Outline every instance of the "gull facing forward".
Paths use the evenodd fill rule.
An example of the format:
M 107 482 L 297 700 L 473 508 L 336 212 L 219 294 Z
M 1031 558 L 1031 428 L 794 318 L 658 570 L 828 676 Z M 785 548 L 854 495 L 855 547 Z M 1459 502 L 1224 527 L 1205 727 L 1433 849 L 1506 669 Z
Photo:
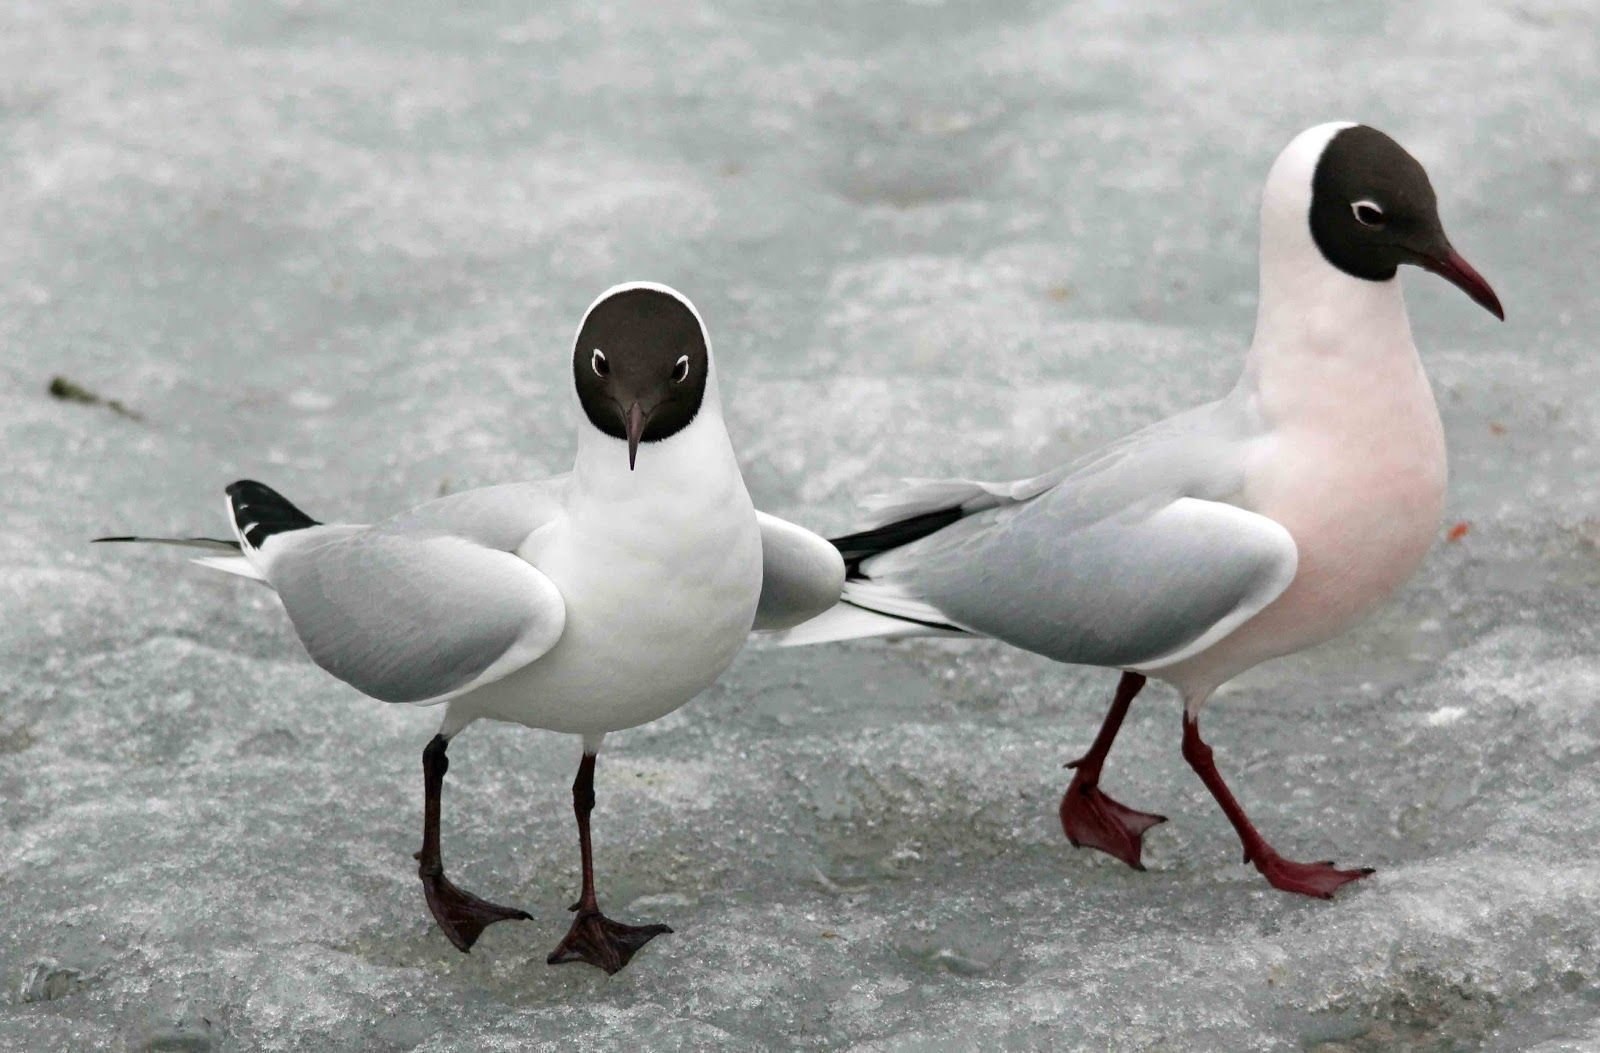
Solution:
M 490 487 L 444 497 L 374 525 L 321 525 L 262 484 L 242 480 L 228 487 L 228 514 L 237 540 L 131 538 L 227 550 L 196 562 L 263 581 L 277 592 L 302 643 L 317 665 L 383 702 L 446 706 L 438 732 L 424 751 L 425 809 L 419 872 L 429 909 L 447 938 L 465 953 L 489 923 L 531 916 L 461 890 L 445 877 L 438 835 L 448 742 L 475 720 L 488 718 L 582 736 L 583 754 L 572 792 L 581 850 L 581 892 L 570 931 L 548 958 L 551 964 L 581 960 L 615 973 L 647 942 L 669 927 L 624 925 L 601 914 L 595 889 L 589 827 L 596 756 L 606 734 L 663 717 L 709 686 L 730 664 L 752 629 L 782 629 L 824 611 L 839 598 L 843 561 L 823 538 L 753 509 L 726 430 L 709 339 L 696 308 L 675 290 L 649 282 L 608 289 L 584 314 L 574 345 L 571 368 L 583 418 L 573 472 L 547 480 Z
M 1182 753 L 1234 826 L 1249 861 L 1278 889 L 1321 897 L 1372 871 L 1286 860 L 1257 831 L 1219 773 L 1197 724 L 1201 708 L 1218 686 L 1263 661 L 1307 648 L 1344 632 L 1413 574 L 1438 531 L 1446 485 L 1446 452 L 1438 410 L 1414 344 L 1397 274 L 1400 264 L 1414 264 L 1445 278 L 1499 318 L 1503 309 L 1486 281 L 1451 247 L 1438 217 L 1434 192 L 1421 165 L 1389 137 L 1367 126 L 1331 122 L 1300 133 L 1278 157 L 1267 179 L 1261 212 L 1260 291 L 1256 330 L 1240 381 L 1223 399 L 1164 420 L 1064 468 L 1018 482 L 935 481 L 880 500 L 872 528 L 836 540 L 849 574 L 840 606 L 784 636 L 792 644 L 873 636 L 984 634 L 1060 661 L 1123 670 L 1112 707 L 1061 803 L 1060 820 L 1071 843 L 1101 849 L 1139 869 L 1143 833 L 1164 818 L 1123 806 L 1099 789 L 1103 764 L 1129 705 L 1151 675 L 1174 685 L 1184 700 Z

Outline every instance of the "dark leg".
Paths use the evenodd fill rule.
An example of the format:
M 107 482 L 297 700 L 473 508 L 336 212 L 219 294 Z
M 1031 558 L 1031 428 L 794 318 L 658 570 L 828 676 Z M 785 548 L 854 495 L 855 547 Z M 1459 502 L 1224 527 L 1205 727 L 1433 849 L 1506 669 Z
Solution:
M 1185 712 L 1182 751 L 1185 759 L 1199 776 L 1236 830 L 1244 849 L 1244 861 L 1253 863 L 1274 888 L 1315 897 L 1330 898 L 1339 887 L 1373 873 L 1373 868 L 1337 869 L 1331 861 L 1301 863 L 1284 859 L 1266 841 L 1256 829 L 1225 783 L 1214 762 L 1212 749 L 1200 737 L 1197 719 Z
M 1141 862 L 1142 836 L 1145 831 L 1167 820 L 1163 816 L 1140 812 L 1126 807 L 1103 793 L 1098 786 L 1104 762 L 1132 701 L 1146 683 L 1146 676 L 1131 672 L 1123 674 L 1112 705 L 1088 753 L 1066 766 L 1077 770 L 1060 806 L 1060 818 L 1064 832 L 1074 846 L 1095 848 L 1110 854 L 1137 870 L 1145 870 Z
M 589 819 L 595 803 L 593 780 L 596 756 L 585 752 L 572 788 L 574 808 L 579 833 L 582 886 L 579 901 L 571 907 L 577 914 L 569 931 L 547 960 L 551 965 L 583 960 L 613 975 L 628 964 L 634 954 L 655 936 L 673 932 L 665 925 L 628 926 L 611 920 L 600 912 L 595 889 Z
M 453 945 L 463 952 L 468 952 L 485 927 L 497 921 L 510 920 L 530 920 L 531 916 L 522 910 L 495 905 L 454 886 L 445 876 L 441 857 L 439 832 L 442 785 L 448 766 L 446 752 L 448 741 L 443 735 L 436 735 L 424 750 L 425 806 L 423 847 L 415 856 L 419 863 L 419 873 L 429 908 L 438 925 Z

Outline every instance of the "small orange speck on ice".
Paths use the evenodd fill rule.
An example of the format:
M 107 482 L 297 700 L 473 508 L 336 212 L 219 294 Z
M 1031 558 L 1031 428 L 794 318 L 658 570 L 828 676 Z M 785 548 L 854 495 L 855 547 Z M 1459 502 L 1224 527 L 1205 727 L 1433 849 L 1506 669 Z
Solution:
M 1447 537 L 1448 542 L 1456 542 L 1460 540 L 1468 534 L 1470 527 L 1467 522 L 1463 521 L 1457 523 L 1448 530 Z

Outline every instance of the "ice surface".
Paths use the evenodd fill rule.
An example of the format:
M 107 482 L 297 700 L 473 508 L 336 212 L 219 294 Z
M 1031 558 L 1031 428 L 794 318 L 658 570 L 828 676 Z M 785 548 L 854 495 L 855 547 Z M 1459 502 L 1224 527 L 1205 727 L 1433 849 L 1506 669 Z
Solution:
M 7 515 L 0 536 L 0 1048 L 23 1050 L 945 1049 L 1313 1050 L 1600 1049 L 1600 672 L 1596 240 L 1600 227 L 1600 13 L 1579 1 L 1308 4 L 973 2 L 498 4 L 9 0 L 0 11 L 0 475 Z M 1378 617 L 1343 640 L 1242 677 L 1208 709 L 1207 732 L 1241 796 L 1286 852 L 1381 868 L 1330 905 L 1267 890 L 1178 754 L 1178 707 L 1164 689 L 1140 699 L 1107 770 L 1116 797 L 1173 818 L 1149 837 L 1144 875 L 1064 843 L 1054 816 L 1065 762 L 1089 742 L 1114 680 L 982 643 L 750 651 L 708 695 L 667 720 L 614 738 L 600 765 L 597 841 L 602 897 L 621 917 L 673 925 L 620 975 L 545 966 L 576 885 L 571 741 L 508 727 L 476 726 L 452 748 L 444 849 L 463 885 L 535 913 L 458 955 L 429 924 L 414 873 L 422 749 L 437 715 L 371 703 L 308 665 L 266 590 L 187 567 L 175 553 L 89 548 L 105 531 L 218 531 L 222 485 L 244 475 L 271 481 L 321 518 L 372 518 L 451 489 L 561 470 L 573 450 L 564 347 L 582 307 L 611 282 L 650 276 L 687 290 L 713 327 L 747 479 L 762 506 L 822 529 L 847 526 L 855 499 L 906 474 L 1024 475 L 1227 387 L 1252 322 L 1256 192 L 1273 155 L 1301 126 L 1339 117 L 1389 129 L 1429 165 L 1455 243 L 1497 286 L 1511 319 L 1501 326 L 1440 281 L 1408 275 L 1414 325 L 1440 396 L 1455 463 L 1449 524 L 1469 524 Z M 58 373 L 146 418 L 47 396 Z

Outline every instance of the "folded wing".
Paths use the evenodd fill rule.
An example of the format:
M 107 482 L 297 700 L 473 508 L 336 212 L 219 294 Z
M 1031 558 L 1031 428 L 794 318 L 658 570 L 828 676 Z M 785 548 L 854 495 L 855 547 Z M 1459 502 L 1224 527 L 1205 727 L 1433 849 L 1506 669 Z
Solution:
M 363 692 L 382 701 L 435 704 L 499 679 L 541 657 L 559 640 L 565 626 L 565 604 L 551 580 L 513 552 L 529 534 L 559 514 L 559 480 L 492 487 L 445 497 L 373 526 L 316 526 L 270 535 L 257 550 L 246 544 L 243 554 L 280 596 L 298 637 L 316 664 Z
M 1043 499 L 1010 514 L 990 513 L 971 518 L 926 541 L 881 556 L 863 566 L 864 578 L 846 584 L 845 601 L 894 616 L 986 634 L 1064 662 L 1153 670 L 1207 647 L 1270 603 L 1293 580 L 1298 554 L 1289 532 L 1267 518 L 1222 502 L 1182 498 L 1151 509 L 1137 509 L 1088 523 L 1074 523 Z
M 1234 504 L 1251 440 L 1259 432 L 1249 407 L 1229 399 L 1168 419 L 1062 469 L 1015 483 L 990 483 L 960 480 L 923 482 L 877 503 L 879 513 L 870 529 L 836 540 L 850 569 L 841 605 L 783 636 L 782 643 L 797 644 L 858 637 L 974 633 L 989 635 L 1065 662 L 1145 669 L 1158 669 L 1206 648 L 1269 604 L 1292 581 L 1299 557 L 1291 535 L 1276 522 Z
M 280 595 L 298 637 L 316 664 L 364 693 L 384 701 L 433 704 L 499 679 L 545 654 L 562 635 L 566 611 L 559 591 L 545 575 L 515 555 L 447 534 L 388 534 L 376 529 L 321 540 L 312 531 L 276 556 L 266 577 Z
M 773 631 L 791 628 L 826 611 L 839 600 L 845 577 L 845 566 L 838 550 L 830 543 L 812 532 L 774 516 L 757 511 L 757 517 L 761 532 L 763 555 L 763 581 L 753 628 L 758 631 Z

